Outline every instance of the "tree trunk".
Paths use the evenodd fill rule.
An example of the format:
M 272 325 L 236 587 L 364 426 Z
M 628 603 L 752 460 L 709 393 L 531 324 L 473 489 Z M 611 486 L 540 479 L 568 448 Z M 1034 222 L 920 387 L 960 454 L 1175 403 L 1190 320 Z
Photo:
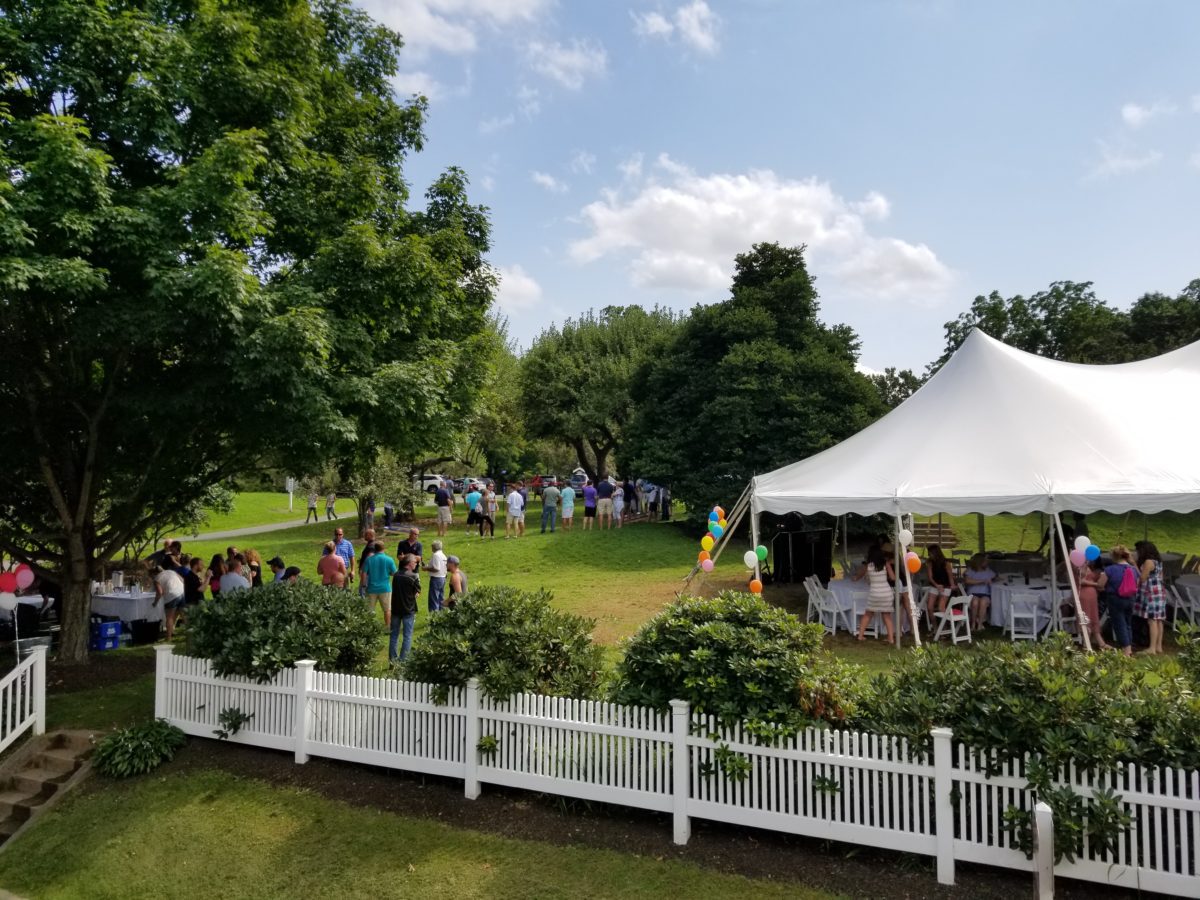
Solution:
M 66 550 L 66 561 L 61 575 L 62 602 L 58 657 L 60 661 L 70 663 L 84 663 L 88 657 L 90 631 L 92 566 L 90 556 L 85 549 L 81 533 L 74 532 L 68 535 Z

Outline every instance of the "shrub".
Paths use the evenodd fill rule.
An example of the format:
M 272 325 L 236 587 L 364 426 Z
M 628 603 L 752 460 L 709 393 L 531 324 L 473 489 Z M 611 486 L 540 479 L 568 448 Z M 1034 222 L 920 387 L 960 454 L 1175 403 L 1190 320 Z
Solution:
M 366 673 L 382 645 L 383 631 L 371 611 L 352 591 L 332 590 L 316 584 L 301 582 L 294 585 L 272 583 L 256 589 L 223 594 L 198 606 L 191 614 L 187 646 L 188 654 L 209 659 L 216 675 L 243 675 L 264 682 L 301 659 L 313 659 L 321 670 L 357 673 Z
M 745 720 L 747 731 L 763 740 L 793 732 L 814 722 L 841 723 L 851 711 L 858 683 L 857 670 L 822 651 L 823 628 L 802 623 L 798 618 L 751 594 L 724 592 L 712 599 L 683 597 L 646 624 L 626 643 L 613 698 L 620 702 L 666 709 L 672 699 L 688 700 L 696 711 L 716 716 L 723 725 Z
M 444 700 L 450 686 L 463 686 L 472 677 L 479 677 L 482 689 L 492 697 L 501 698 L 525 691 L 584 698 L 596 696 L 601 680 L 602 650 L 591 642 L 594 621 L 551 608 L 552 595 L 546 591 L 525 591 L 503 586 L 476 587 L 454 607 L 431 616 L 429 627 L 402 670 L 406 678 L 439 685 L 439 700 Z
M 99 773 L 112 778 L 123 778 L 147 773 L 165 761 L 170 760 L 186 741 L 185 733 L 162 718 L 132 726 L 109 735 L 101 740 L 94 751 L 92 759 L 93 764 Z

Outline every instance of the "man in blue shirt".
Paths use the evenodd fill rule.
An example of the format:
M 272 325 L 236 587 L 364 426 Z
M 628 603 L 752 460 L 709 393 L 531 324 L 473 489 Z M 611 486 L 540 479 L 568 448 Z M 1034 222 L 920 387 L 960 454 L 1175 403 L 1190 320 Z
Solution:
M 345 538 L 343 529 L 339 527 L 335 530 L 334 535 L 335 553 L 342 559 L 345 564 L 346 570 L 347 584 L 353 583 L 355 552 L 352 543 Z
M 366 584 L 366 594 L 369 607 L 372 611 L 377 603 L 382 607 L 385 625 L 390 629 L 391 619 L 391 603 L 392 577 L 397 571 L 396 562 L 384 552 L 384 545 L 380 542 L 375 542 L 372 546 L 372 555 L 363 562 L 363 573 Z
M 611 528 L 613 516 L 613 496 L 615 488 L 610 478 L 604 478 L 596 485 L 597 503 L 597 512 L 600 528 Z
M 477 522 L 481 521 L 481 515 L 482 509 L 478 508 L 482 499 L 482 494 L 477 485 L 472 484 L 469 492 L 465 495 L 464 500 L 467 511 L 467 526 L 466 533 L 469 537 L 471 533 L 471 526 Z
M 437 536 L 445 536 L 452 521 L 451 510 L 453 499 L 453 492 L 446 481 L 442 481 L 434 497 L 434 501 L 437 508 Z

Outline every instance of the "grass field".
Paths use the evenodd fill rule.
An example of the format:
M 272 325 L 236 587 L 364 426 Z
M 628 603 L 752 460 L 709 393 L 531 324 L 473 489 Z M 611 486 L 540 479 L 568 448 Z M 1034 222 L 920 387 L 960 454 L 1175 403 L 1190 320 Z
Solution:
M 13 892 L 33 898 L 191 898 L 196 897 L 315 898 L 659 898 L 663 897 L 784 898 L 815 900 L 832 896 L 797 885 L 758 881 L 704 870 L 686 863 L 600 850 L 509 839 L 338 803 L 313 794 L 269 785 L 215 770 L 144 777 L 68 798 L 19 840 L 19 846 L 0 857 L 0 883 Z
M 288 510 L 288 494 L 277 492 L 244 492 L 236 495 L 233 508 L 230 513 L 210 513 L 208 521 L 199 527 L 201 533 L 225 531 L 263 525 L 304 520 L 306 513 L 306 495 L 295 494 L 293 510 Z M 350 500 L 340 500 L 339 505 L 341 513 L 345 514 L 354 506 Z M 324 516 L 324 498 L 320 498 L 318 513 Z

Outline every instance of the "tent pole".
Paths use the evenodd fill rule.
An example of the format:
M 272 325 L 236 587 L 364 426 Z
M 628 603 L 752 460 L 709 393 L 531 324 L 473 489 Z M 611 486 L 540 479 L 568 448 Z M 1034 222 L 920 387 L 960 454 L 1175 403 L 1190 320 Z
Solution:
M 977 516 L 978 544 L 979 548 L 978 552 L 982 553 L 986 553 L 985 536 L 985 523 L 983 514 L 980 512 Z
M 1051 618 L 1051 628 L 1058 628 L 1061 624 L 1061 618 L 1057 595 L 1056 541 L 1052 539 L 1049 543 L 1049 551 L 1050 573 L 1049 578 L 1052 601 Z M 1056 527 L 1054 522 L 1050 522 L 1050 528 Z
M 759 544 L 759 526 L 758 517 L 751 508 L 750 517 L 751 536 L 752 542 L 751 546 L 755 551 Z M 758 559 L 756 551 L 755 555 L 754 578 L 761 581 L 761 560 Z M 749 489 L 752 498 L 754 480 L 753 477 Z M 750 499 L 747 499 L 747 505 L 750 505 Z
M 1076 614 L 1076 620 L 1080 629 L 1084 647 L 1087 652 L 1092 652 L 1089 628 L 1084 623 L 1084 617 L 1073 567 L 1069 565 L 1069 550 L 1067 546 L 1060 516 L 1056 510 L 1054 514 L 1054 521 L 1064 556 L 1068 563 L 1067 568 Z M 1058 604 L 1056 578 L 1052 578 L 1052 601 L 1057 609 Z
M 904 564 L 903 555 L 903 549 L 899 538 L 899 534 L 903 527 L 902 516 L 897 512 L 896 519 L 895 558 L 896 562 L 895 601 L 895 639 L 897 648 L 901 646 L 901 634 L 900 599 L 902 578 L 907 577 L 908 581 L 907 604 L 909 616 L 912 628 L 915 647 L 921 647 L 921 641 L 913 597 L 915 588 L 913 576 L 904 569 L 904 576 L 901 568 Z

